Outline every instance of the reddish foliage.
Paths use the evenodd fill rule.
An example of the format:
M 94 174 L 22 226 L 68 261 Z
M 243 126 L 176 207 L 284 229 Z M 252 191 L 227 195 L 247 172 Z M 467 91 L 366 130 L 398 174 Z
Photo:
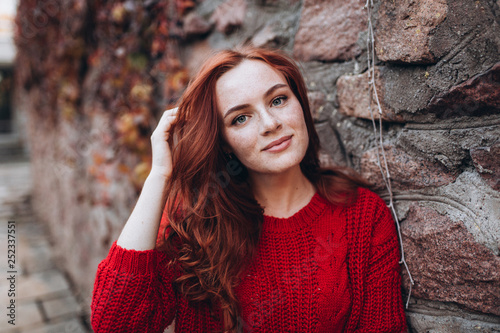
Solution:
M 195 1 L 179 0 L 165 0 L 151 4 L 121 0 L 116 1 L 52 0 L 48 1 L 20 0 L 16 23 L 16 34 L 15 41 L 18 48 L 16 75 L 17 86 L 26 90 L 34 90 L 30 104 L 37 107 L 27 111 L 36 123 L 46 123 L 48 129 L 59 129 L 62 122 L 88 124 L 103 111 L 113 119 L 106 135 L 116 151 L 118 162 L 114 164 L 117 171 L 134 170 L 138 162 L 140 167 L 131 174 L 138 190 L 150 165 L 150 138 L 154 117 L 179 97 L 188 80 L 187 73 L 182 67 L 177 55 L 171 29 L 179 25 L 178 20 L 195 5 Z M 102 164 L 111 163 L 105 159 L 93 158 L 85 164 L 94 163 L 88 170 L 101 181 L 106 178 L 96 171 Z M 103 141 L 104 134 L 96 139 Z

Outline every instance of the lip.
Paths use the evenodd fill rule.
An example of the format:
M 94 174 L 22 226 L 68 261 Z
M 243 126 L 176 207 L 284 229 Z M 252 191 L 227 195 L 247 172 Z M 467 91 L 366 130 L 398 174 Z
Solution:
M 273 141 L 261 150 L 265 151 L 274 152 L 279 152 L 285 149 L 290 145 L 291 141 L 292 135 L 288 135 L 290 136 L 285 136 L 277 140 Z

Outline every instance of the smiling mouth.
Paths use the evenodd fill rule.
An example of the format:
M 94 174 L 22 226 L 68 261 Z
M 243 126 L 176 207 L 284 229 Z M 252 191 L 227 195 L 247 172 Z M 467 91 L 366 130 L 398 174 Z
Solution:
M 269 151 L 274 152 L 283 150 L 287 148 L 290 143 L 290 141 L 292 137 L 292 135 L 288 135 L 290 136 L 285 136 L 268 144 L 264 149 L 261 150 L 265 151 Z

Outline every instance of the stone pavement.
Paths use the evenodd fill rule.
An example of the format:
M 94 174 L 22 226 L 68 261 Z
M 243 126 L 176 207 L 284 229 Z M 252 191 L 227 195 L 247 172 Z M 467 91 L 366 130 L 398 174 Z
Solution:
M 9 163 L 0 163 L 0 301 L 0 332 L 7 333 L 82 333 L 91 332 L 89 325 L 89 310 L 83 305 L 77 294 L 73 291 L 70 280 L 66 276 L 63 270 L 59 268 L 57 259 L 51 251 L 51 239 L 45 227 L 34 219 L 30 204 L 30 196 L 32 185 L 29 161 L 24 161 Z M 15 265 L 13 269 L 8 266 L 8 230 L 15 230 Z M 10 311 L 7 307 L 11 304 L 12 299 L 15 303 L 15 325 L 8 324 Z M 14 275 L 15 287 L 7 279 Z M 15 291 L 15 296 L 9 297 L 9 290 Z M 12 271 L 17 273 L 8 273 Z

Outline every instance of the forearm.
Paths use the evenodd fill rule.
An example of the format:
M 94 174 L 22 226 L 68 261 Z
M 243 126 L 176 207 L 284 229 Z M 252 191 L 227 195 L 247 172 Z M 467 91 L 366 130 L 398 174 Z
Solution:
M 394 333 L 407 332 L 406 321 L 403 305 L 401 291 L 401 283 L 399 259 L 400 259 L 399 246 L 395 224 L 390 212 L 384 203 L 380 202 L 380 208 L 374 211 L 378 212 L 373 217 L 374 222 L 371 234 L 371 241 L 370 250 L 368 256 L 368 263 L 364 285 L 364 305 L 361 312 L 361 316 L 358 328 L 361 332 L 371 331 L 375 332 Z
M 140 251 L 154 249 L 155 247 L 161 216 L 166 199 L 165 186 L 168 178 L 163 173 L 153 169 L 150 173 L 145 182 L 143 188 L 135 206 L 120 235 L 116 244 L 126 249 L 131 249 Z
M 175 293 L 172 287 L 172 282 L 178 275 L 176 268 L 168 265 L 169 259 L 165 253 L 153 250 L 143 251 L 126 250 L 121 248 L 113 243 L 108 255 L 98 266 L 94 283 L 93 296 L 91 306 L 91 320 L 93 331 L 97 333 L 120 332 L 162 332 L 173 321 L 177 307 Z

